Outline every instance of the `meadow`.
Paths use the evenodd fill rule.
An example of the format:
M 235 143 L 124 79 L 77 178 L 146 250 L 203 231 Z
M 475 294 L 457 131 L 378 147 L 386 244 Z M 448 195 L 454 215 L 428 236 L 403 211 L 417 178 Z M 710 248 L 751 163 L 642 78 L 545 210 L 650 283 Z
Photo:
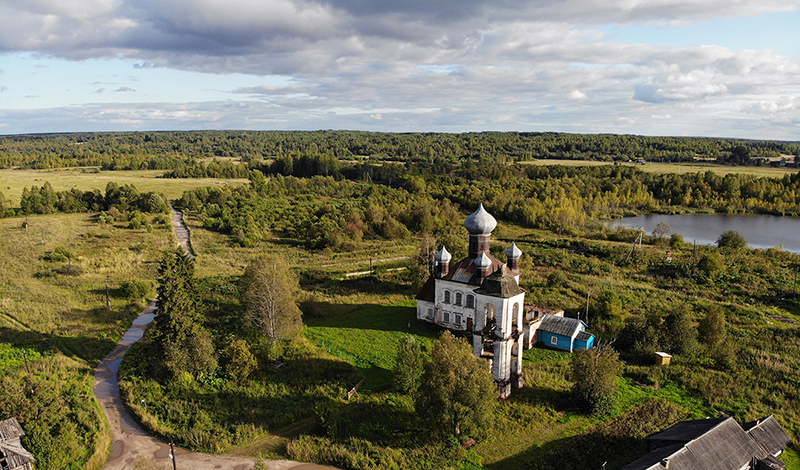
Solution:
M 208 186 L 223 185 L 242 185 L 248 180 L 215 178 L 173 179 L 161 178 L 165 171 L 158 170 L 102 171 L 95 167 L 76 167 L 39 170 L 35 169 L 6 169 L 0 170 L 0 192 L 17 207 L 24 187 L 41 186 L 48 181 L 55 191 L 63 191 L 75 188 L 83 191 L 98 190 L 103 191 L 109 182 L 114 182 L 120 185 L 126 184 L 133 185 L 141 192 L 154 192 L 162 194 L 171 200 L 179 198 L 184 191 Z
M 155 275 L 155 262 L 163 250 L 175 243 L 172 232 L 165 229 L 133 230 L 111 224 L 100 225 L 94 216 L 87 214 L 57 214 L 27 217 L 27 228 L 23 228 L 24 217 L 0 219 L 0 313 L 0 371 L 4 378 L 4 393 L 0 400 L 0 408 L 5 416 L 17 416 L 27 433 L 23 444 L 37 457 L 37 469 L 97 469 L 104 463 L 110 447 L 110 436 L 105 419 L 92 393 L 94 366 L 113 348 L 121 334 L 149 300 Z M 130 290 L 132 280 L 139 280 L 138 289 Z
M 614 412 L 600 416 L 584 415 L 571 401 L 567 354 L 537 349 L 525 352 L 526 387 L 501 404 L 496 424 L 471 453 L 435 457 L 440 450 L 419 442 L 412 400 L 392 389 L 392 372 L 397 341 L 410 333 L 429 346 L 439 331 L 414 321 L 413 298 L 417 290 L 404 271 L 420 244 L 415 237 L 367 237 L 342 247 L 310 248 L 306 240 L 275 233 L 245 248 L 228 234 L 207 229 L 203 213 L 187 213 L 205 307 L 204 315 L 221 359 L 219 372 L 200 381 L 187 378 L 163 384 L 149 377 L 148 337 L 132 349 L 122 368 L 121 388 L 132 413 L 151 431 L 192 448 L 217 452 L 231 451 L 272 458 L 305 458 L 348 468 L 391 468 L 399 462 L 430 468 L 456 467 L 469 459 L 474 468 L 555 468 L 566 459 L 595 468 L 608 459 L 610 469 L 619 468 L 644 451 L 641 438 L 681 419 L 729 413 L 742 422 L 774 413 L 795 440 L 785 456 L 791 467 L 798 463 L 800 356 L 800 303 L 791 279 L 799 263 L 796 256 L 779 250 L 726 252 L 710 247 L 693 248 L 648 237 L 642 250 L 631 255 L 632 233 L 608 230 L 591 222 L 563 224 L 556 232 L 499 221 L 496 239 L 515 240 L 524 253 L 522 286 L 529 302 L 563 308 L 569 316 L 587 315 L 603 341 L 612 341 L 618 332 L 602 327 L 600 294 L 614 290 L 627 317 L 658 318 L 681 307 L 695 325 L 713 304 L 726 313 L 731 355 L 721 361 L 702 348 L 675 358 L 669 369 L 655 367 L 649 360 L 629 354 Z M 25 419 L 31 449 L 46 455 L 37 468 L 98 468 L 108 450 L 108 435 L 90 390 L 92 366 L 104 356 L 153 292 L 133 288 L 124 281 L 135 279 L 152 288 L 161 252 L 175 245 L 171 231 L 154 223 L 147 229 L 129 229 L 124 222 L 100 224 L 95 214 L 57 214 L 27 217 L 0 219 L 0 354 L 0 370 L 6 375 L 10 392 L 0 399 L 0 408 Z M 275 349 L 242 324 L 238 280 L 250 260 L 265 251 L 286 257 L 300 280 L 305 327 L 299 339 Z M 1 170 L 0 187 L 11 200 L 23 187 L 50 182 L 55 189 L 103 189 L 109 180 L 176 198 L 184 192 L 222 180 L 156 178 L 162 171 L 97 172 L 74 170 Z M 225 371 L 225 349 L 233 338 L 246 338 L 260 366 L 247 380 L 236 381 Z M 719 252 L 725 269 L 699 273 L 696 259 Z M 797 170 L 710 166 L 716 173 L 764 170 L 788 173 Z M 346 401 L 346 391 L 364 378 L 360 401 Z M 447 244 L 467 241 L 458 224 Z M 369 270 L 371 259 L 375 272 L 350 278 L 347 273 Z M 663 262 L 667 249 L 673 251 L 673 264 Z M 662 164 L 648 163 L 636 167 L 648 171 Z M 29 355 L 31 373 L 25 368 L 23 350 Z M 689 167 L 664 163 L 663 170 Z M 314 195 L 300 195 L 296 201 L 314 200 Z M 501 243 L 491 247 L 502 258 Z M 332 206 L 335 196 L 319 203 Z M 106 308 L 106 283 L 111 306 Z

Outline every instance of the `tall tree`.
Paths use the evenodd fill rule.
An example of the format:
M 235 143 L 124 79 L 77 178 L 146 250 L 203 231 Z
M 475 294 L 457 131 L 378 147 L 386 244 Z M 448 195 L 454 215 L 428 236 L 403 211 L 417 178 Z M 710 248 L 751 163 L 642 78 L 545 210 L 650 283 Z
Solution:
M 574 393 L 579 402 L 592 412 L 598 414 L 610 411 L 616 405 L 616 395 L 618 388 L 618 383 L 622 370 L 622 364 L 616 351 L 608 346 L 599 346 L 588 350 L 579 350 L 572 353 L 570 367 Z
M 497 403 L 497 390 L 486 362 L 474 356 L 470 347 L 464 339 L 455 337 L 446 331 L 433 346 L 431 352 L 431 361 L 426 364 L 417 404 L 417 413 L 427 421 L 429 431 L 436 437 L 443 439 L 451 436 L 476 435 L 490 426 Z
M 242 278 L 243 286 L 243 300 L 246 307 L 245 315 L 250 324 L 259 329 L 265 337 L 272 341 L 292 339 L 298 333 L 302 326 L 302 315 L 297 303 L 299 288 L 297 277 L 293 273 L 285 260 L 276 256 L 262 256 L 252 261 L 246 269 Z
M 157 308 L 153 326 L 153 340 L 156 347 L 162 355 L 167 369 L 175 378 L 186 372 L 196 378 L 212 373 L 217 367 L 216 356 L 210 334 L 203 326 L 198 293 L 194 277 L 194 262 L 180 247 L 174 250 L 166 252 L 162 258 L 158 269 L 159 277 Z
M 394 372 L 395 384 L 400 391 L 407 394 L 414 394 L 419 388 L 424 370 L 424 358 L 422 345 L 412 335 L 405 335 L 399 342 Z

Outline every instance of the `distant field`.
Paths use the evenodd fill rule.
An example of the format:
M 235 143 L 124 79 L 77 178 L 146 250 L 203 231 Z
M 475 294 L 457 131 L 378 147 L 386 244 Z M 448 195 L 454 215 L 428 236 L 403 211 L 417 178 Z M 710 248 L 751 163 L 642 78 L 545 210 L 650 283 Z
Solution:
M 61 191 L 76 188 L 84 191 L 97 189 L 104 190 L 108 182 L 115 182 L 119 184 L 132 184 L 141 192 L 154 191 L 165 194 L 170 200 L 180 197 L 184 191 L 200 187 L 224 184 L 238 185 L 247 183 L 246 179 L 224 179 L 208 178 L 186 179 L 171 179 L 157 178 L 165 172 L 161 170 L 114 171 L 102 171 L 95 174 L 92 169 L 82 168 L 66 168 L 64 169 L 30 170 L 0 170 L 0 191 L 17 207 L 24 187 L 41 186 L 48 181 L 56 191 Z
M 619 165 L 633 166 L 647 172 L 662 174 L 669 173 L 683 174 L 688 173 L 704 172 L 710 170 L 715 173 L 723 176 L 730 173 L 754 175 L 760 177 L 781 177 L 787 174 L 797 173 L 798 169 L 794 168 L 753 167 L 749 166 L 724 166 L 712 164 L 696 163 L 653 163 L 649 162 L 645 164 L 621 163 Z M 610 162 L 606 162 L 582 160 L 566 160 L 544 159 L 535 161 L 519 162 L 523 164 L 538 165 L 590 166 L 601 166 L 614 165 Z

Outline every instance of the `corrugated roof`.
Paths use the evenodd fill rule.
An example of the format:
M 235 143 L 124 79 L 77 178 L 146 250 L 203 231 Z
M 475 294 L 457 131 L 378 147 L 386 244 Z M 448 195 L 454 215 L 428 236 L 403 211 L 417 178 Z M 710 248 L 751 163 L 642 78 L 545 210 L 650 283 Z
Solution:
M 791 439 L 774 417 L 771 415 L 760 420 L 745 424 L 742 428 L 763 448 L 771 455 L 776 455 L 784 450 L 785 447 L 790 443 Z
M 580 331 L 576 336 L 575 340 L 583 341 L 587 341 L 593 337 L 593 334 L 590 333 L 585 331 Z
M 664 442 L 664 445 L 670 445 L 676 443 L 685 443 L 698 438 L 723 421 L 729 418 L 713 418 L 709 419 L 700 419 L 680 422 L 660 432 L 647 437 L 646 440 L 651 442 L 655 445 L 660 446 L 659 441 Z
M 749 467 L 753 459 L 761 460 L 771 466 L 783 464 L 779 460 L 772 457 L 753 435 L 753 430 L 758 429 L 754 433 L 772 436 L 767 442 L 775 442 L 770 446 L 781 445 L 784 441 L 780 434 L 786 435 L 776 420 L 768 418 L 748 425 L 750 432 L 746 432 L 734 419 L 729 417 L 711 419 L 684 421 L 645 439 L 651 444 L 660 447 L 634 462 L 626 466 L 621 470 L 655 470 L 668 468 L 672 470 L 737 470 Z M 787 434 L 786 443 L 789 441 Z
M 767 454 L 747 434 L 733 418 L 727 418 L 699 438 L 687 443 L 686 446 L 705 469 L 738 470 L 749 463 L 753 457 L 763 458 Z
M 576 319 L 545 314 L 539 327 L 539 330 L 548 332 L 568 337 L 572 337 L 580 327 L 583 322 Z
M 681 444 L 678 444 L 662 448 L 649 453 L 643 457 L 625 466 L 620 470 L 664 470 L 667 468 L 662 464 L 667 463 L 670 470 L 698 470 L 702 469 L 701 465 L 688 449 Z

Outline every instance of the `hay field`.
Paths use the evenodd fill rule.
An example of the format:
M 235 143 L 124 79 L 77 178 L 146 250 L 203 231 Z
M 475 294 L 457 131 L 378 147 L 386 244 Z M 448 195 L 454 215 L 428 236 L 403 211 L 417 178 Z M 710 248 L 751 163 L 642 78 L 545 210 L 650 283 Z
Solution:
M 127 184 L 132 184 L 141 192 L 155 192 L 162 193 L 170 199 L 180 198 L 184 191 L 200 187 L 226 184 L 231 185 L 239 185 L 248 183 L 246 179 L 219 179 L 213 178 L 171 179 L 159 178 L 165 170 L 105 171 L 98 171 L 94 168 L 62 168 L 58 169 L 35 170 L 23 169 L 0 170 L 0 191 L 17 207 L 24 187 L 41 186 L 48 181 L 57 192 L 76 188 L 84 191 L 97 189 L 103 191 L 108 183 L 112 181 L 120 185 Z

